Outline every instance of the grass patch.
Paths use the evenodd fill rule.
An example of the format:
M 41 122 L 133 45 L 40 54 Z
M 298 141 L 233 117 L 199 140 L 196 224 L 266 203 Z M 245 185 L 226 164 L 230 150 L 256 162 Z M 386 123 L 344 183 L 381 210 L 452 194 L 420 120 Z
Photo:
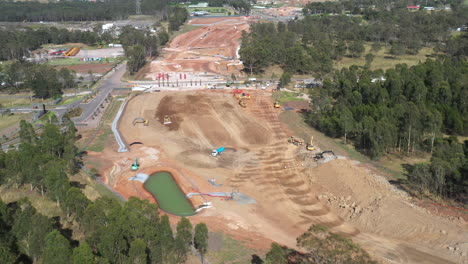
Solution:
M 299 96 L 299 93 L 285 91 L 281 91 L 279 92 L 275 92 L 274 94 L 274 98 L 276 101 L 277 99 L 279 103 L 282 104 L 289 101 L 304 101 L 304 99 L 302 98 L 296 97 Z
M 172 34 L 168 43 L 174 39 L 176 37 L 182 34 L 186 33 L 190 31 L 195 30 L 202 27 L 203 26 L 200 26 L 184 24 L 184 25 L 181 26 L 180 29 Z
M 155 18 L 156 17 L 154 17 L 150 15 L 131 15 L 126 19 L 131 20 L 151 20 Z
M 112 135 L 111 124 L 121 105 L 124 102 L 115 100 L 111 104 L 111 106 L 108 111 L 108 112 L 104 114 L 102 121 L 102 127 L 97 133 L 97 135 L 86 148 L 86 150 L 97 152 L 103 152 L 106 142 L 109 138 L 113 139 Z
M 111 63 L 113 63 L 120 59 L 118 58 L 109 57 L 107 58 L 103 58 L 102 61 L 83 61 L 82 62 L 80 58 L 73 57 L 75 58 L 59 58 L 49 61 L 48 63 L 53 66 L 63 66 L 72 65 L 91 64 Z
M 419 62 L 423 62 L 427 59 L 427 55 L 433 54 L 434 50 L 431 48 L 425 47 L 420 50 L 418 54 L 414 55 L 409 55 L 405 54 L 394 58 L 389 54 L 390 46 L 386 47 L 382 47 L 378 52 L 371 52 L 371 46 L 368 42 L 365 46 L 365 51 L 360 58 L 352 58 L 344 57 L 339 61 L 335 62 L 334 67 L 336 69 L 340 69 L 345 67 L 349 67 L 353 65 L 364 66 L 366 62 L 365 59 L 365 55 L 368 53 L 372 53 L 375 57 L 371 65 L 371 70 L 383 69 L 387 69 L 392 68 L 396 65 L 406 63 L 409 67 L 418 64 Z
M 59 105 L 64 105 L 72 103 L 77 101 L 85 97 L 87 95 L 79 95 L 77 96 L 67 97 L 60 102 Z
M 20 113 L 17 114 L 1 116 L 0 117 L 0 131 L 1 131 L 9 127 L 19 123 L 22 119 L 23 119 L 29 122 L 32 116 L 31 114 L 18 114 Z
M 26 98 L 16 98 L 0 97 L 0 103 L 1 107 L 6 108 L 24 106 L 28 106 L 32 104 L 40 104 L 48 101 L 50 100 L 43 101 L 42 99 L 36 98 Z
M 255 254 L 260 255 L 264 255 L 260 252 L 258 252 L 248 247 L 249 243 L 244 241 L 238 241 L 227 235 L 223 233 L 214 232 L 210 232 L 209 245 L 207 256 L 206 256 L 210 263 L 220 263 L 243 264 L 251 264 L 251 255 Z

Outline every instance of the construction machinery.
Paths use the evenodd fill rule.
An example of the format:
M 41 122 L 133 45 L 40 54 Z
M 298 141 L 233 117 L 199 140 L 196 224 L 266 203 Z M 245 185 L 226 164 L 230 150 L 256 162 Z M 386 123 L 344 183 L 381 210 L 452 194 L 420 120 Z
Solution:
M 216 157 L 220 155 L 224 152 L 225 148 L 224 147 L 220 147 L 220 148 L 212 150 L 211 156 L 212 155 L 214 157 Z
M 71 48 L 62 55 L 66 56 L 74 56 L 79 53 L 80 49 L 79 47 L 73 47 Z
M 325 151 L 318 153 L 314 156 L 314 160 L 317 161 L 318 161 L 324 158 L 326 154 L 330 154 L 335 158 L 333 159 L 337 159 L 338 158 L 332 150 L 328 150 L 326 151 Z
M 139 123 L 142 123 L 144 126 L 148 126 L 149 125 L 149 121 L 146 119 L 139 117 L 137 119 L 136 117 L 133 121 L 133 125 L 135 125 Z
M 139 168 L 138 158 L 137 157 L 131 167 L 131 170 L 134 171 L 138 170 Z
M 242 108 L 246 108 L 247 106 L 246 102 L 244 101 L 246 100 L 241 99 L 239 100 L 239 104 Z
M 274 108 L 280 108 L 281 107 L 278 101 L 275 101 L 274 106 Z
M 313 136 L 311 136 L 310 143 L 307 144 L 306 149 L 309 151 L 313 151 L 315 148 L 313 144 Z
M 242 93 L 239 95 L 239 99 L 251 99 L 251 95 L 250 94 Z
M 164 116 L 163 120 L 163 124 L 166 125 L 173 123 L 172 122 L 171 118 L 167 115 L 165 116 Z
M 297 138 L 293 136 L 291 136 L 288 140 L 288 142 L 293 144 L 297 146 L 299 145 L 303 145 L 304 144 L 304 140 Z

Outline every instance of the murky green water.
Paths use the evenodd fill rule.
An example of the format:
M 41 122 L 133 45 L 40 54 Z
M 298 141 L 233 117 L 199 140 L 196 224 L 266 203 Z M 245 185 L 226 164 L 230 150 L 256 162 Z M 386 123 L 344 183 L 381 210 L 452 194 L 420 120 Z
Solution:
M 172 175 L 168 172 L 158 172 L 151 175 L 145 182 L 144 186 L 146 190 L 150 192 L 157 201 L 161 209 L 169 213 L 176 215 L 183 216 L 187 216 L 194 215 L 195 213 L 194 209 L 188 200 L 175 181 Z

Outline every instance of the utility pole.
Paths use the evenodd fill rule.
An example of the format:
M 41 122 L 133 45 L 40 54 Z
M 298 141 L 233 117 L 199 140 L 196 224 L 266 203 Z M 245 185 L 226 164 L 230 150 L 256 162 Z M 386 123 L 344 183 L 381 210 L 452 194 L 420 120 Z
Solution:
M 141 15 L 141 0 L 136 0 L 136 15 Z

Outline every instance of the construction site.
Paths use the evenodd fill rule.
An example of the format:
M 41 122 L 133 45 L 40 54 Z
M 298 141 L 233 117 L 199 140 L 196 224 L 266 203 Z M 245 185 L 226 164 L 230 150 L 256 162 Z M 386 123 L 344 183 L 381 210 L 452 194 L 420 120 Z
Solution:
M 219 90 L 175 91 L 162 91 L 133 94 L 125 100 L 114 122 L 120 147 L 116 142 L 106 144 L 103 152 L 89 152 L 89 158 L 99 165 L 102 182 L 125 199 L 134 196 L 154 202 L 174 220 L 181 216 L 189 216 L 192 223 L 205 222 L 211 230 L 220 231 L 247 243 L 249 247 L 267 251 L 273 241 L 296 249 L 296 238 L 314 224 L 326 225 L 332 231 L 349 237 L 366 249 L 376 259 L 384 263 L 468 263 L 468 229 L 464 218 L 436 215 L 416 205 L 412 198 L 392 185 L 374 170 L 330 149 L 321 149 L 321 142 L 312 138 L 300 138 L 278 119 L 283 109 L 273 98 L 271 90 L 243 90 L 223 89 Z M 180 79 L 184 74 L 199 75 L 208 74 L 221 75 L 240 70 L 242 66 L 229 67 L 238 60 L 236 52 L 241 31 L 249 27 L 243 17 L 231 18 L 199 18 L 191 20 L 190 24 L 211 24 L 175 37 L 161 59 L 154 61 L 139 74 L 154 80 L 166 74 Z M 159 177 L 157 173 L 165 175 L 161 182 L 148 183 L 148 179 Z M 171 209 L 170 199 L 177 199 L 181 205 Z M 163 197 L 177 193 L 173 198 Z M 160 183 L 169 188 L 161 188 Z
M 240 38 L 243 30 L 249 30 L 248 17 L 240 17 L 218 18 L 217 17 L 207 18 L 197 18 L 190 20 L 188 24 L 201 27 L 180 35 L 173 39 L 162 52 L 163 57 L 152 61 L 139 72 L 138 77 L 154 81 L 163 81 L 180 84 L 187 82 L 201 80 L 205 81 L 215 79 L 216 77 L 229 76 L 233 73 L 238 74 L 243 67 L 239 59 L 238 51 Z

